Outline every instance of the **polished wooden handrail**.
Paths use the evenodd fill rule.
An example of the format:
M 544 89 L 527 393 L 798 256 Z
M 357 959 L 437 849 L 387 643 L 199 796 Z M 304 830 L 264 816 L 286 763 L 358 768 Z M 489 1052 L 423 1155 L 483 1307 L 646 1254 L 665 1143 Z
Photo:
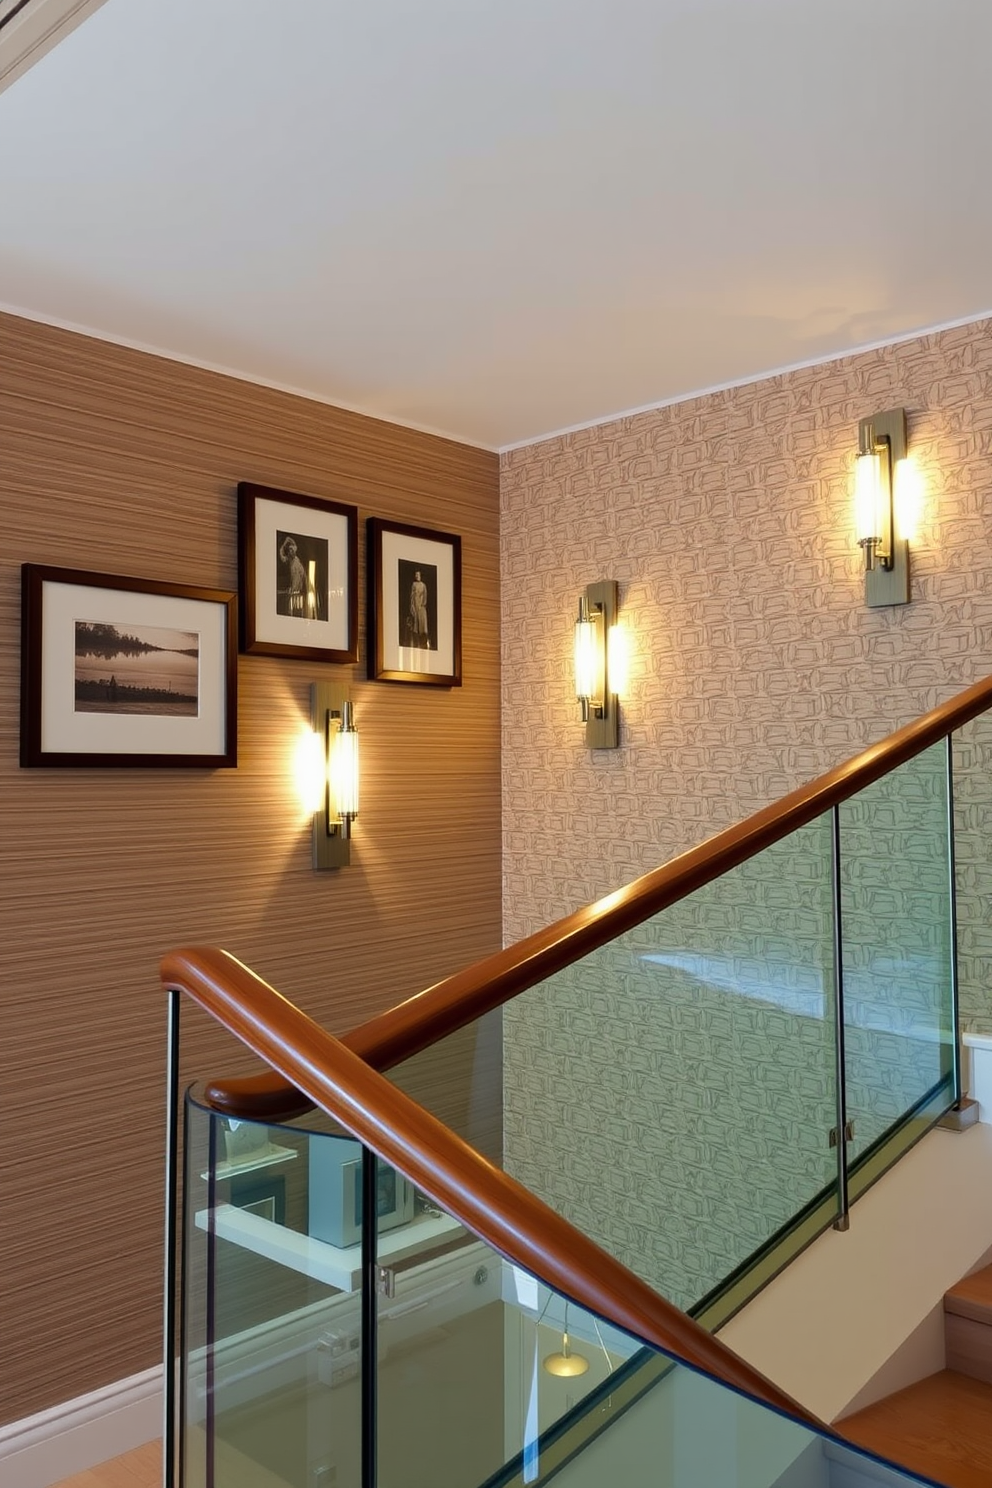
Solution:
M 228 953 L 209 947 L 177 949 L 162 960 L 162 981 L 167 990 L 188 995 L 295 1088 L 408 1177 L 437 1204 L 494 1249 L 576 1303 L 683 1362 L 821 1432 L 834 1435 L 823 1423 L 517 1182 L 491 1163 Z
M 989 677 L 836 768 L 614 893 L 452 976 L 361 1025 L 343 1037 L 344 1044 L 380 1071 L 395 1066 L 669 907 L 857 793 L 992 706 L 992 681 Z M 279 1111 L 295 1109 L 300 1097 L 277 1077 L 267 1074 L 240 1080 L 213 1080 L 207 1090 L 209 1103 L 228 1114 L 280 1120 Z

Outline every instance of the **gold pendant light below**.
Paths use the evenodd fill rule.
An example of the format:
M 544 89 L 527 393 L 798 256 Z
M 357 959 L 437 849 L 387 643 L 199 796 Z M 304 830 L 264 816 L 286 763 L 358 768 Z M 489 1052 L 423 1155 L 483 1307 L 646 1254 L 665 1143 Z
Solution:
M 589 1369 L 589 1361 L 585 1356 L 572 1352 L 567 1331 L 562 1334 L 562 1346 L 560 1351 L 547 1355 L 543 1361 L 543 1369 L 553 1376 L 566 1378 L 579 1377 Z

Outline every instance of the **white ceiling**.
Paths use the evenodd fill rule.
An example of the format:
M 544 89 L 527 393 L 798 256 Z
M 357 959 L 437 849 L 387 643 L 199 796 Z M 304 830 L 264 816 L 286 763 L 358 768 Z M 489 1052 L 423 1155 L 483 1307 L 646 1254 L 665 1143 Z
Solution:
M 0 95 L 0 305 L 493 447 L 992 311 L 990 0 L 262 0 L 110 0 Z

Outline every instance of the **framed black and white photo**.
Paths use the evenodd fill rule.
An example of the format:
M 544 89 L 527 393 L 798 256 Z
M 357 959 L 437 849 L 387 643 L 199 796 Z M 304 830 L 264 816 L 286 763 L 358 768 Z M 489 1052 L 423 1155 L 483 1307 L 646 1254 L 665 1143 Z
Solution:
M 369 675 L 371 679 L 446 687 L 461 685 L 461 539 L 456 535 L 371 518 L 368 522 L 369 622 Z
M 219 767 L 236 765 L 237 707 L 237 604 L 233 593 L 28 563 L 22 566 L 21 766 L 68 766 Z
M 241 607 L 240 645 L 243 652 L 342 663 L 357 661 L 357 507 L 249 483 L 238 484 L 238 524 Z

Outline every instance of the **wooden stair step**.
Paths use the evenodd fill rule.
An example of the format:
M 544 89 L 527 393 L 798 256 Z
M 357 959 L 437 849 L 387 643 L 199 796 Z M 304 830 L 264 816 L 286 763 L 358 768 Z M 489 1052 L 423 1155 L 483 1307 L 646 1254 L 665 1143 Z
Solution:
M 964 1278 L 953 1286 L 944 1296 L 944 1312 L 964 1317 L 976 1322 L 992 1325 L 992 1264 Z
M 835 1430 L 851 1442 L 951 1488 L 989 1488 L 992 1483 L 992 1384 L 952 1370 L 944 1370 L 905 1388 L 835 1423 Z
M 992 1267 L 987 1267 L 958 1281 L 944 1296 L 945 1365 L 949 1368 L 992 1384 Z

